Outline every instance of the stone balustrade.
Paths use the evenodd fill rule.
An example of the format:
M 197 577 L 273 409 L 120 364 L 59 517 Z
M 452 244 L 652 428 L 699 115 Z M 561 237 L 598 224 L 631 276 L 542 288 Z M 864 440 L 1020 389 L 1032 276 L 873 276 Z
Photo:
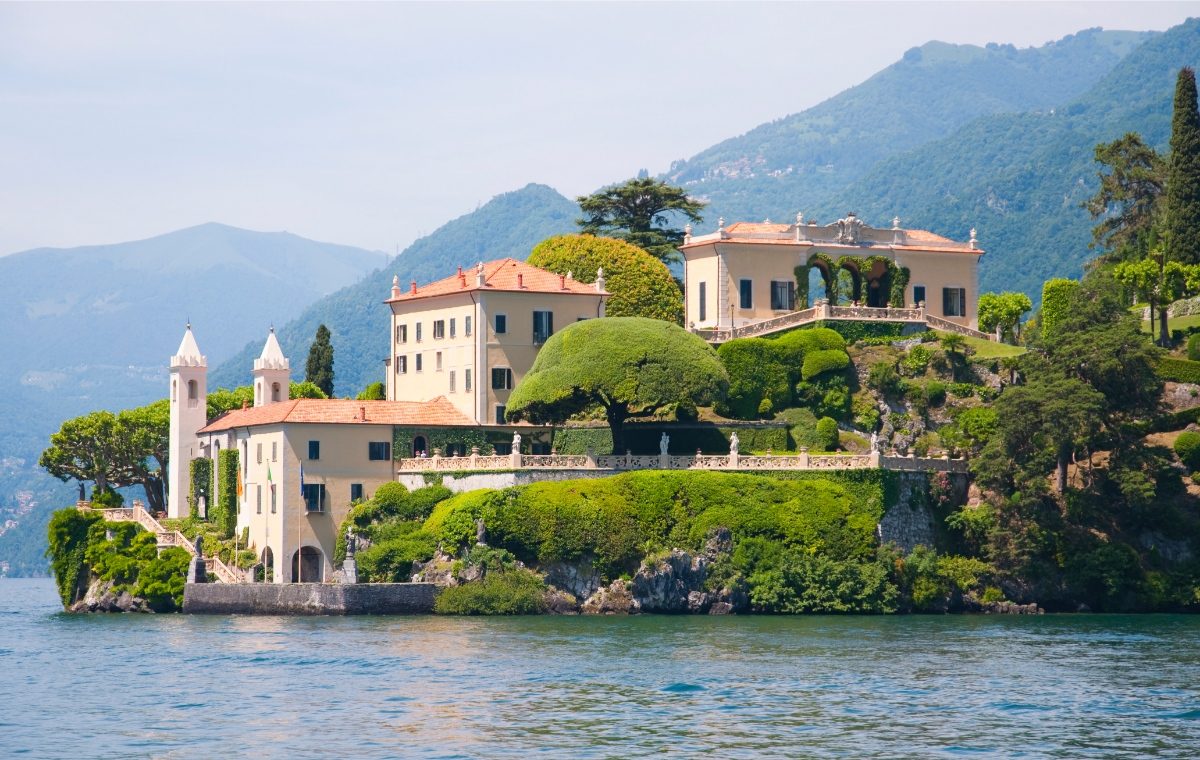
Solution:
M 404 458 L 397 460 L 398 473 L 429 472 L 457 472 L 511 470 L 606 470 L 616 472 L 643 470 L 728 470 L 751 471 L 839 470 L 880 468 L 908 471 L 941 471 L 959 473 L 967 473 L 967 461 L 963 459 L 905 457 L 874 452 L 867 454 L 811 454 L 803 447 L 797 454 L 777 455 L 745 455 L 733 453 L 726 455 L 689 455 L 669 454 L 647 455 L 604 455 L 514 454 L 493 456 L 478 455 L 476 448 L 468 457 L 444 457 L 437 455 L 425 458 Z
M 791 312 L 780 316 L 732 327 L 719 329 L 703 328 L 693 328 L 692 332 L 713 343 L 723 343 L 736 338 L 757 337 L 820 321 L 879 321 L 924 324 L 929 328 L 953 332 L 971 337 L 994 340 L 995 336 L 964 326 L 950 320 L 927 313 L 923 304 L 913 308 L 854 306 L 835 306 L 823 300 L 812 307 Z

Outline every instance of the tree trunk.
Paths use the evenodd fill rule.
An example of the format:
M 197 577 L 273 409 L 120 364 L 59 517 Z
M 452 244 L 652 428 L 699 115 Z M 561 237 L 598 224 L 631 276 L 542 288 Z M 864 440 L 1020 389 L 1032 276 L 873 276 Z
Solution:
M 162 480 L 155 478 L 148 478 L 142 483 L 147 499 L 147 507 L 150 512 L 164 511 L 162 493 Z
M 1169 304 L 1165 302 L 1159 306 L 1160 340 L 1160 345 L 1165 348 L 1169 347 L 1170 341 L 1170 336 L 1168 328 L 1168 316 Z
M 625 453 L 623 435 L 623 424 L 628 415 L 628 405 L 615 403 L 606 407 L 606 416 L 610 429 L 613 445 L 613 455 L 620 455 Z
M 1068 452 L 1064 451 L 1060 451 L 1057 461 L 1055 485 L 1056 492 L 1061 495 L 1065 492 L 1067 478 L 1068 458 Z

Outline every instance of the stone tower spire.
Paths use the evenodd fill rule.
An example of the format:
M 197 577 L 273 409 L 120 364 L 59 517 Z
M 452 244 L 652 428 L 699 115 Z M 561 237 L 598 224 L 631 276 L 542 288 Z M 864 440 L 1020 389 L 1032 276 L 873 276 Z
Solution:
M 188 323 L 178 349 L 169 361 L 169 451 L 167 489 L 167 511 L 170 518 L 187 517 L 188 510 L 190 462 L 199 455 L 199 442 L 195 433 L 207 423 L 206 358 L 201 352 Z
M 284 356 L 272 326 L 260 355 L 253 363 L 254 393 L 254 407 L 288 400 L 290 385 L 290 361 Z

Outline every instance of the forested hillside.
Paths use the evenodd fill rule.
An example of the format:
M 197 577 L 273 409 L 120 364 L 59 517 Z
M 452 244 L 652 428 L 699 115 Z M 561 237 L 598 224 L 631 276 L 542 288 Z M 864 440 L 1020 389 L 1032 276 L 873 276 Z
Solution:
M 990 44 L 986 47 L 931 42 L 908 51 L 901 60 L 861 83 L 814 107 L 758 127 L 745 134 L 723 142 L 671 167 L 665 178 L 710 201 L 709 222 L 722 215 L 731 220 L 789 219 L 799 210 L 809 210 L 828 201 L 831 196 L 872 169 L 877 162 L 947 135 L 981 115 L 1049 109 L 1075 98 L 1093 86 L 1136 46 L 1153 37 L 1155 33 L 1102 31 L 1093 28 L 1037 48 L 1017 49 L 1011 45 Z M 787 106 L 788 93 L 780 93 L 781 110 Z
M 312 304 L 298 317 L 276 330 L 283 349 L 291 361 L 294 379 L 302 379 L 305 359 L 318 326 L 325 323 L 331 331 L 335 355 L 335 395 L 355 395 L 369 383 L 383 380 L 382 362 L 388 351 L 388 310 L 381 302 L 388 297 L 394 274 L 406 288 L 411 280 L 423 283 L 453 274 L 457 266 L 469 267 L 479 261 L 509 257 L 524 260 L 535 244 L 552 235 L 573 231 L 578 209 L 575 204 L 545 185 L 530 184 L 522 189 L 497 196 L 477 210 L 449 222 L 427 236 L 417 240 L 383 269 Z M 262 337 L 254 339 L 210 376 L 210 387 L 249 384 L 252 361 L 262 348 Z

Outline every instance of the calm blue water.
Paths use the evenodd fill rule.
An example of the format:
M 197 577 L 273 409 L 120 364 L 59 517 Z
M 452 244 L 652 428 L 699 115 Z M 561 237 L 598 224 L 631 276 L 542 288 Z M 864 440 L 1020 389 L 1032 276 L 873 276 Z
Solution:
M 518 757 L 627 758 L 647 756 L 778 757 L 824 756 L 863 757 L 1199 757 L 1200 753 L 1200 617 L 1160 616 L 729 618 L 686 617 L 467 619 L 435 618 L 281 618 L 148 616 L 68 616 L 60 613 L 50 581 L 0 580 L 0 756 L 75 758 L 158 757 Z

